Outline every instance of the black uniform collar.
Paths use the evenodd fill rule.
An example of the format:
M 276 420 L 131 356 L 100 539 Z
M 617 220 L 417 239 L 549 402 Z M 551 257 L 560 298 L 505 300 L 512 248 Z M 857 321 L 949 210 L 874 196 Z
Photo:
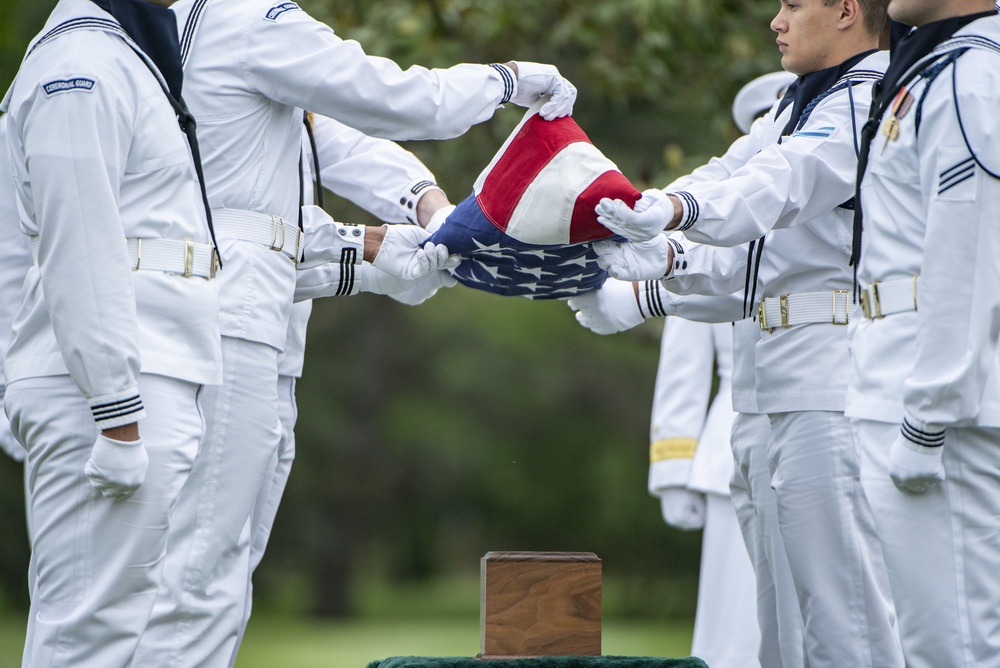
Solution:
M 878 102 L 882 101 L 885 97 L 895 95 L 896 84 L 910 68 L 922 58 L 930 54 L 936 46 L 953 36 L 955 32 L 976 20 L 997 14 L 991 11 L 949 18 L 929 23 L 907 34 L 900 39 L 892 52 L 890 64 L 884 77 Z
M 838 80 L 859 63 L 877 51 L 871 50 L 856 55 L 835 66 L 800 76 L 787 90 L 778 108 L 778 115 L 791 103 L 792 107 L 791 116 L 783 131 L 784 136 L 790 135 L 795 129 L 805 109 L 814 99 L 834 86 Z
M 97 5 L 113 16 L 126 32 L 155 64 L 166 82 L 171 93 L 176 99 L 180 99 L 183 79 L 176 15 L 168 8 L 142 0 L 91 0 Z

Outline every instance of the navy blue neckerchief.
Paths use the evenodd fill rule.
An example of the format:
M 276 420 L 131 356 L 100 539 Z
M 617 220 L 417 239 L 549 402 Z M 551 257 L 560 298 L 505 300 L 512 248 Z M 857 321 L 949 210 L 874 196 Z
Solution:
M 181 98 L 183 77 L 176 17 L 173 11 L 166 7 L 142 0 L 91 0 L 97 5 L 113 16 L 131 38 L 155 64 L 166 82 L 170 92 L 176 100 Z
M 877 51 L 871 50 L 853 56 L 838 65 L 800 76 L 787 90 L 778 108 L 778 115 L 791 103 L 792 107 L 791 116 L 783 131 L 783 136 L 789 136 L 794 132 L 805 109 L 813 100 L 824 93 L 832 87 L 850 70 L 867 57 Z
M 891 55 L 890 64 L 882 81 L 876 87 L 876 93 L 868 120 L 862 130 L 857 174 L 851 260 L 850 264 L 855 269 L 855 293 L 857 293 L 857 272 L 861 253 L 863 229 L 863 209 L 861 197 L 861 186 L 868 164 L 871 147 L 882 119 L 901 87 L 909 82 L 913 75 L 904 79 L 909 70 L 921 59 L 930 54 L 939 44 L 952 37 L 955 32 L 976 20 L 997 14 L 995 10 L 945 19 L 927 24 L 911 32 L 900 39 Z

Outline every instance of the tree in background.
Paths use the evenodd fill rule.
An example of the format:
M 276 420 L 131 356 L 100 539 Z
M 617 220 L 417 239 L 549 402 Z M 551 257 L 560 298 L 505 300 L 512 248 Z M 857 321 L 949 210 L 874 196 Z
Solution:
M 579 327 L 564 304 L 502 298 L 458 286 L 413 309 L 372 295 L 317 303 L 311 323 L 305 375 L 299 386 L 298 456 L 256 588 L 259 608 L 289 589 L 300 593 L 306 608 L 319 615 L 349 614 L 357 578 L 426 578 L 477 571 L 479 558 L 488 550 L 593 550 L 604 560 L 605 574 L 631 586 L 629 609 L 637 613 L 663 612 L 665 602 L 650 595 L 658 581 L 696 581 L 699 539 L 662 527 L 657 504 L 646 496 L 648 424 L 659 339 L 656 324 L 613 337 L 599 337 Z M 359 40 L 371 54 L 389 57 L 404 65 L 446 66 L 458 62 L 501 62 L 514 59 L 554 63 L 580 90 L 574 118 L 638 187 L 660 186 L 724 148 L 736 135 L 728 113 L 733 95 L 744 82 L 779 65 L 767 24 L 776 7 L 751 0 L 412 0 L 302 0 L 301 5 L 344 37 Z M 512 107 L 454 141 L 407 143 L 434 171 L 454 202 L 468 196 L 475 178 L 522 115 Z M 19 485 L 0 485 L 0 602 L 24 603 L 26 557 Z M 0 81 L 10 82 L 29 40 L 54 5 L 51 0 L 8 0 L 0 9 Z M 337 219 L 373 223 L 369 216 L 336 199 L 326 206 Z M 3 461 L 0 476 L 16 482 L 12 464 Z

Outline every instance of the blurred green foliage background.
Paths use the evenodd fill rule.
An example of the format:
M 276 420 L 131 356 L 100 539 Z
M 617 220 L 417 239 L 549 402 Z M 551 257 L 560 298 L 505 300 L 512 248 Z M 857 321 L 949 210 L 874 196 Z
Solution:
M 476 576 L 481 555 L 490 550 L 590 550 L 602 558 L 607 581 L 606 610 L 621 616 L 691 616 L 697 575 L 699 535 L 676 532 L 661 523 L 658 504 L 646 494 L 648 423 L 658 350 L 659 323 L 649 323 L 624 334 L 602 338 L 579 327 L 564 304 L 497 297 L 458 286 L 413 309 L 372 294 L 317 302 L 310 326 L 305 375 L 300 381 L 297 459 L 266 557 L 257 575 L 255 611 L 339 617 L 359 613 L 383 587 Z M 404 66 L 524 60 L 554 63 L 580 89 L 574 117 L 595 142 L 639 188 L 664 184 L 722 151 L 737 135 L 729 114 L 733 94 L 750 78 L 779 67 L 768 23 L 779 6 L 774 0 L 303 0 L 301 6 L 345 38 L 358 39 L 369 53 L 392 58 Z M 432 168 L 454 202 L 460 201 L 522 114 L 512 106 L 455 141 L 406 144 Z M 26 551 L 19 467 L 5 459 L 0 464 L 0 610 L 21 610 L 26 604 Z M 30 38 L 39 30 L 55 0 L 1 0 L 0 5 L 0 80 L 7 88 Z M 326 208 L 339 220 L 375 222 L 349 204 L 330 197 Z

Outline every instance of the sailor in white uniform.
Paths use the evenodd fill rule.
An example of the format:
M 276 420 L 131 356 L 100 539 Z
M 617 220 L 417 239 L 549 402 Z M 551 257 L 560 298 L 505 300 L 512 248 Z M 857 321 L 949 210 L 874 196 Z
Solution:
M 844 414 L 849 360 L 846 327 L 850 317 L 852 272 L 847 265 L 859 129 L 867 117 L 874 81 L 880 79 L 888 58 L 875 50 L 885 21 L 884 2 L 785 2 L 774 21 L 784 68 L 801 75 L 770 123 L 757 122 L 748 139 L 761 142 L 727 178 L 713 183 L 697 182 L 673 193 L 649 192 L 650 205 L 632 210 L 622 202 L 602 201 L 597 210 L 605 226 L 646 246 L 609 246 L 609 265 L 652 268 L 652 273 L 614 271 L 625 279 L 662 277 L 651 258 L 658 257 L 661 269 L 685 260 L 662 231 L 677 228 L 691 240 L 722 246 L 754 243 L 744 254 L 750 267 L 744 295 L 757 314 L 761 335 L 754 352 L 757 408 L 769 416 L 771 431 L 767 448 L 770 482 L 777 497 L 779 526 L 803 619 L 806 664 L 816 667 L 854 665 L 903 666 L 887 577 L 870 509 L 861 490 L 859 458 L 849 419 Z M 752 277 L 758 277 L 763 291 L 754 296 Z M 647 262 L 629 260 L 644 253 Z
M 889 9 L 893 18 L 918 28 L 900 42 L 882 89 L 861 153 L 867 161 L 860 187 L 862 235 L 855 238 L 863 315 L 850 324 L 851 366 L 847 411 L 854 419 L 862 456 L 862 482 L 873 511 L 894 593 L 904 654 L 908 668 L 1000 667 L 1000 586 L 997 579 L 997 519 L 1000 515 L 1000 373 L 997 344 L 1000 327 L 1000 229 L 997 218 L 1000 203 L 1000 22 L 990 1 L 894 0 Z
M 106 668 L 129 665 L 154 603 L 167 542 L 169 512 L 188 474 L 204 432 L 197 397 L 204 386 L 222 379 L 215 250 L 191 152 L 168 96 L 177 90 L 168 56 L 153 63 L 110 13 L 85 0 L 61 0 L 32 44 L 1 108 L 7 112 L 9 153 L 22 229 L 31 239 L 33 266 L 28 270 L 4 365 L 7 386 L 4 401 L 12 432 L 25 448 L 32 531 L 31 617 L 22 665 Z M 128 15 L 144 28 L 145 45 L 176 45 L 172 14 L 160 7 L 136 2 Z
M 695 322 L 726 323 L 732 319 L 733 361 L 731 376 L 731 406 L 737 413 L 732 422 L 731 445 L 734 464 L 729 482 L 730 497 L 756 577 L 756 616 L 760 639 L 757 656 L 762 667 L 802 666 L 802 619 L 778 526 L 777 507 L 766 459 L 766 449 L 770 430 L 768 417 L 757 409 L 754 351 L 761 332 L 757 323 L 749 318 L 743 288 L 754 278 L 747 273 L 747 248 L 723 249 L 693 244 L 676 235 L 673 242 L 683 258 L 675 263 L 667 280 L 630 283 L 610 278 L 600 290 L 568 300 L 581 324 L 600 334 L 608 334 L 626 330 L 649 318 L 673 315 Z M 784 72 L 765 75 L 747 84 L 734 101 L 733 116 L 739 128 L 747 132 L 756 118 L 765 116 L 764 125 L 774 125 L 773 108 L 794 76 Z M 745 136 L 729 152 L 671 184 L 670 190 L 701 181 L 725 179 L 755 148 Z M 663 365 L 663 351 L 657 389 L 665 388 L 669 365 Z M 682 372 L 672 374 L 681 385 L 687 382 L 689 374 Z M 706 298 L 696 294 L 725 295 L 737 289 L 736 295 Z M 688 353 L 686 347 L 670 354 L 675 355 Z M 651 449 L 651 459 L 659 459 L 655 451 Z
M 436 184 L 434 174 L 410 152 L 392 141 L 369 137 L 328 117 L 308 113 L 309 129 L 303 128 L 304 201 L 322 206 L 322 190 L 326 189 L 353 202 L 386 223 L 409 224 L 416 222 L 426 228 L 453 209 L 443 192 Z M 292 306 L 284 348 L 278 357 L 278 392 L 281 439 L 271 465 L 271 482 L 260 489 L 252 519 L 250 565 L 251 576 L 262 559 L 295 456 L 294 429 L 298 413 L 295 396 L 296 382 L 303 372 L 307 325 L 312 309 L 312 299 L 297 302 Z M 445 269 L 414 281 L 402 281 L 386 275 L 365 262 L 355 277 L 356 291 L 388 294 L 412 305 L 431 297 L 442 286 L 456 284 Z M 340 291 L 343 284 L 339 263 L 298 272 L 309 285 L 296 288 L 297 297 L 307 293 L 315 297 L 355 294 L 354 290 Z M 247 603 L 231 665 L 234 664 L 250 615 L 252 603 L 252 577 L 248 584 Z M 321 271 L 328 273 L 320 279 L 309 279 Z
M 303 108 L 330 117 L 367 134 L 392 139 L 451 138 L 488 119 L 503 102 L 529 103 L 542 94 L 552 94 L 542 112 L 549 118 L 570 113 L 576 92 L 553 67 L 535 64 L 461 65 L 438 71 L 415 66 L 405 71 L 389 60 L 366 55 L 357 42 L 342 39 L 291 2 L 255 0 L 182 0 L 171 5 L 177 14 L 184 70 L 184 95 L 198 123 L 208 190 L 224 265 L 219 273 L 225 378 L 221 387 L 202 395 L 208 433 L 186 489 L 175 509 L 161 593 L 135 659 L 140 666 L 228 666 L 243 618 L 250 562 L 250 517 L 261 488 L 270 484 L 269 468 L 280 439 L 277 354 L 283 349 L 296 282 L 296 262 L 299 258 L 299 165 Z M 372 259 L 374 266 L 411 279 L 432 272 L 447 258 L 436 250 L 421 256 L 419 245 L 428 234 L 417 226 L 361 227 L 339 225 L 333 235 L 311 239 L 309 222 L 319 209 L 306 207 L 306 241 L 302 257 L 307 265 L 337 258 L 348 268 Z

